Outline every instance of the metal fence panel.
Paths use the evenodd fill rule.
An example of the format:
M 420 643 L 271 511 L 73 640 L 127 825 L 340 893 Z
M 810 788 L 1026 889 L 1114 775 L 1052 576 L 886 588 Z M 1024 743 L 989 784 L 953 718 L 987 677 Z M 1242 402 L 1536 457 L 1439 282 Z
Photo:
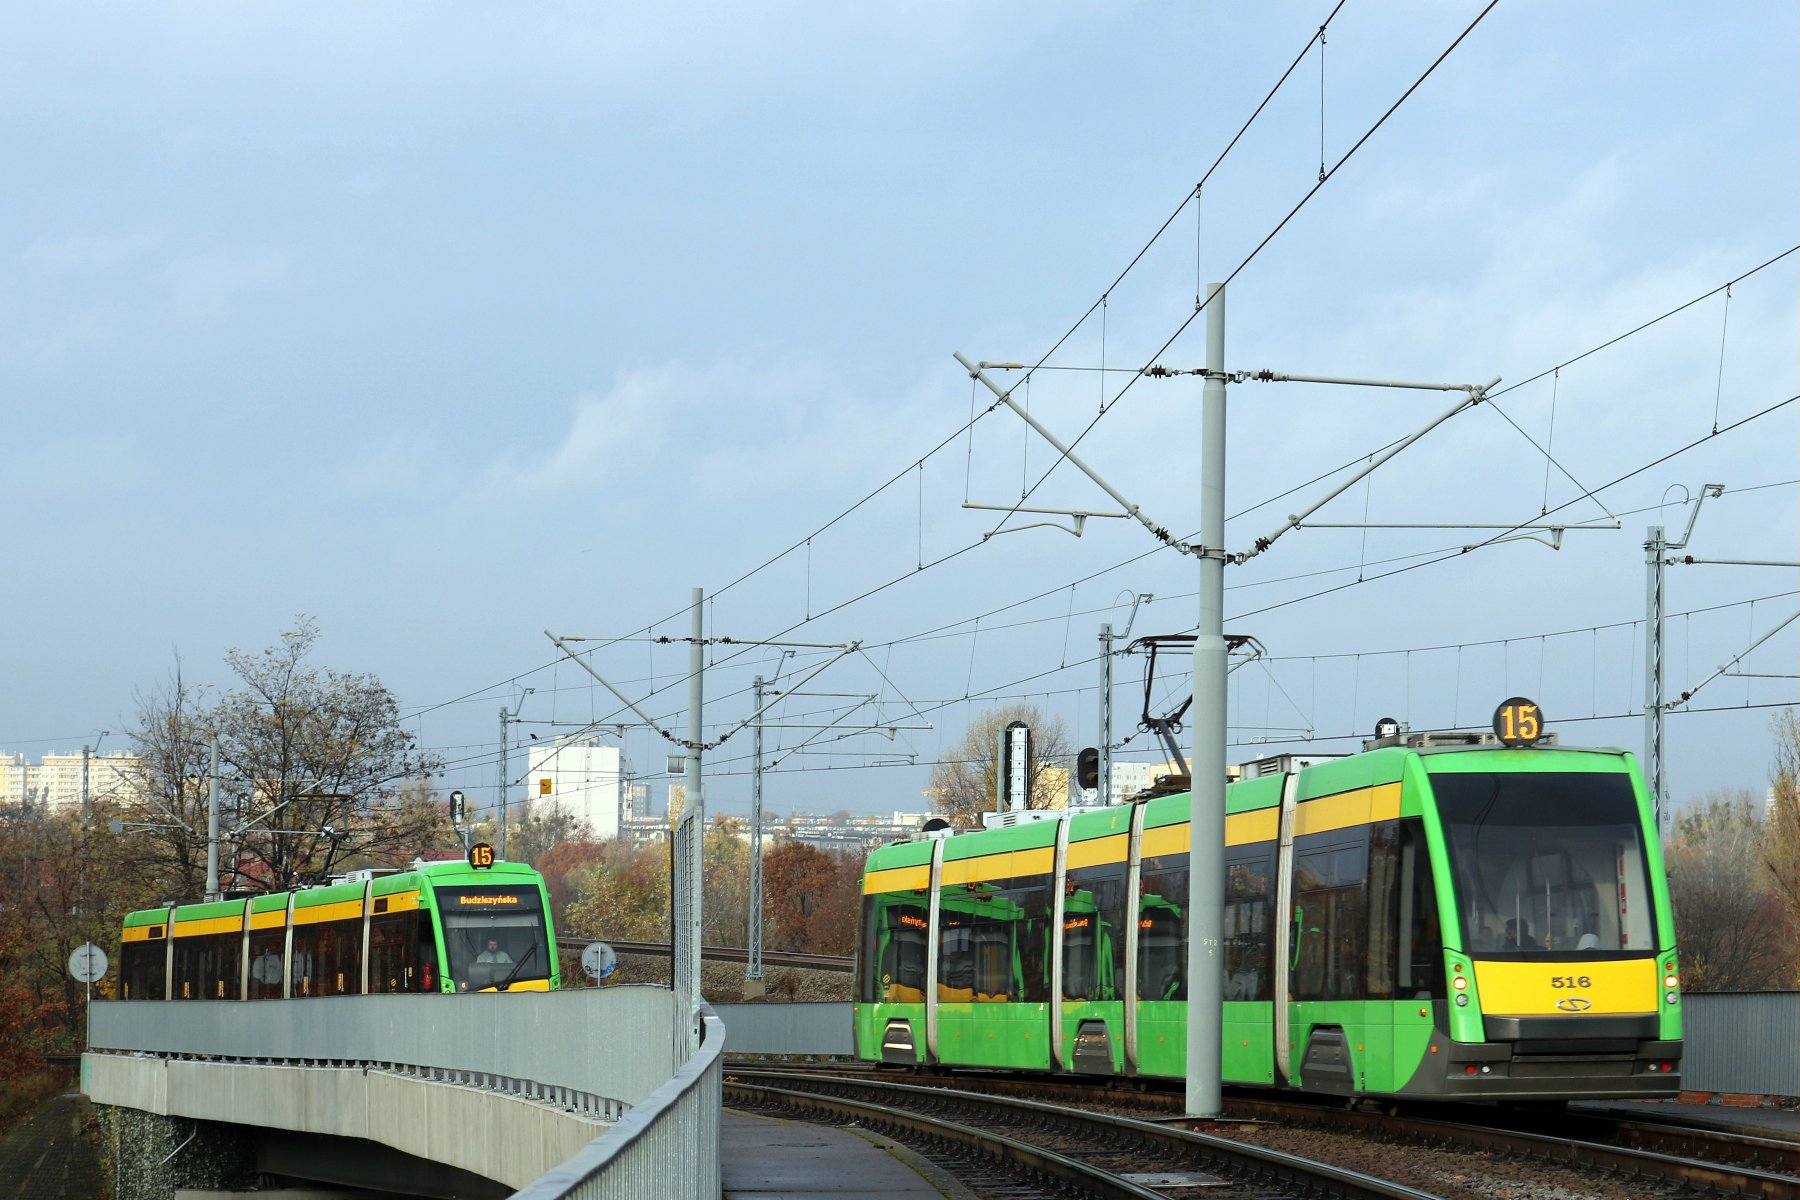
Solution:
M 695 805 L 690 803 L 677 824 L 673 846 L 671 892 L 672 915 L 671 940 L 673 988 L 677 1010 L 683 1013 L 697 1012 L 701 1001 L 701 923 L 703 888 L 703 831 Z M 685 1059 L 698 1051 L 700 1031 L 696 1023 L 686 1027 L 677 1052 Z
M 722 1004 L 713 1007 L 729 1033 L 732 1052 L 736 1055 L 792 1055 L 847 1056 L 854 1054 L 852 1006 L 849 1002 L 804 1002 L 800 1003 Z
M 1685 1044 L 1681 1078 L 1683 1089 L 1724 1093 L 1789 1096 L 1800 1096 L 1800 992 L 1762 992 L 1758 993 L 1685 993 L 1682 998 Z
M 702 1002 L 700 1048 L 677 1075 L 607 1132 L 560 1166 L 516 1193 L 512 1200 L 715 1200 L 720 1194 L 719 1154 L 722 1098 L 722 1065 L 727 1031 L 717 1016 Z

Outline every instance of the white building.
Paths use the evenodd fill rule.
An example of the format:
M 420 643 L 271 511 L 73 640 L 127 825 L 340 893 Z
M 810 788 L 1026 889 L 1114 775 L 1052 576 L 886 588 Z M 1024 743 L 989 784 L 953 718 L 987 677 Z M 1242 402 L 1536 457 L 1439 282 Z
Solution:
M 45 755 L 38 764 L 28 763 L 23 755 L 0 754 L 0 803 L 29 803 L 52 810 L 79 809 L 82 799 L 83 756 L 78 753 Z M 89 755 L 87 759 L 87 792 L 90 802 L 106 801 L 125 802 L 132 800 L 137 792 L 134 775 L 140 761 L 134 755 L 120 753 L 104 755 Z
M 544 806 L 553 806 L 588 826 L 594 839 L 605 840 L 619 836 L 622 821 L 634 816 L 631 800 L 638 790 L 627 781 L 619 747 L 602 745 L 590 738 L 572 737 L 531 745 L 527 778 L 529 798 L 542 811 Z

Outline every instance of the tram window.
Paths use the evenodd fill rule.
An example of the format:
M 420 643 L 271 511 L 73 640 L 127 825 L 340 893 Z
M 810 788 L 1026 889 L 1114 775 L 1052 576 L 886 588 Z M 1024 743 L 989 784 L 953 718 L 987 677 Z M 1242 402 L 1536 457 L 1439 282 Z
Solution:
M 1365 995 L 1372 999 L 1390 999 L 1395 995 L 1400 903 L 1399 870 L 1399 821 L 1387 821 L 1371 825 L 1369 832 L 1369 862 L 1367 876 L 1367 950 Z
M 1013 999 L 1018 987 L 1019 964 L 1015 936 L 1017 931 L 1016 923 L 1008 919 L 978 919 L 973 928 L 973 983 L 975 1000 L 985 1002 L 1003 1002 Z
M 1273 847 L 1265 845 L 1228 850 L 1223 925 L 1225 961 L 1224 1000 L 1269 1000 L 1272 996 L 1272 946 L 1268 926 L 1269 897 Z
M 881 932 L 879 928 L 880 914 L 873 895 L 865 894 L 859 897 L 855 946 L 857 971 L 854 986 L 854 999 L 859 1003 L 877 1003 L 877 981 L 881 974 Z
M 959 911 L 954 914 L 944 914 L 940 916 L 938 954 L 938 1000 L 950 1002 L 966 1002 L 974 1000 L 975 965 L 974 938 L 971 920 L 967 912 Z
M 1443 947 L 1436 890 L 1433 883 L 1430 857 L 1422 823 L 1414 817 L 1400 821 L 1401 838 L 1397 863 L 1399 876 L 1395 891 L 1398 904 L 1397 923 L 1400 937 L 1397 959 L 1398 995 L 1418 999 L 1442 999 L 1445 995 Z
M 1188 856 L 1184 853 L 1148 857 L 1142 861 L 1138 907 L 1138 998 L 1146 1000 L 1186 1000 L 1187 942 L 1184 915 L 1188 900 Z
M 1063 995 L 1065 999 L 1117 1000 L 1123 991 L 1122 937 L 1126 875 L 1126 865 L 1122 862 L 1068 870 L 1065 884 L 1062 961 Z
M 327 923 L 296 924 L 292 938 L 292 952 L 289 967 L 291 982 L 291 996 L 295 998 L 308 998 L 330 994 L 324 987 L 322 965 L 320 959 L 322 947 L 326 937 Z
M 1353 842 L 1311 847 L 1295 854 L 1294 879 L 1295 904 L 1301 913 L 1296 934 L 1296 960 L 1292 977 L 1295 1000 L 1364 999 L 1364 963 L 1367 950 L 1364 890 L 1368 850 L 1365 832 Z
M 865 901 L 864 927 L 871 932 L 874 945 L 865 948 L 865 961 L 869 964 L 863 982 L 863 1002 L 923 1002 L 926 979 L 926 937 L 928 925 L 928 910 L 909 893 L 901 903 L 892 895 L 870 896 Z
M 449 971 L 458 991 L 479 990 L 522 981 L 548 979 L 552 963 L 540 893 L 533 888 L 439 890 L 438 896 Z M 489 942 L 497 943 L 490 951 Z
M 250 959 L 248 999 L 280 999 L 283 991 L 283 973 L 282 956 L 286 939 L 285 927 L 276 927 L 271 929 L 255 930 L 250 934 Z
M 160 1000 L 165 998 L 166 944 L 163 940 L 127 942 L 123 945 L 121 955 L 121 978 L 122 998 L 128 1000 Z
M 220 933 L 175 938 L 174 948 L 171 999 L 237 999 L 239 933 Z
M 1051 911 L 1050 878 L 1046 876 L 1021 877 L 1004 882 L 1003 896 L 1015 909 L 1014 919 L 1020 927 L 1017 940 L 1016 987 L 1011 999 L 1027 1002 L 1042 1002 L 1050 1000 L 1048 940 Z
M 1628 777 L 1622 774 L 1533 772 L 1516 774 L 1484 773 L 1433 775 L 1432 784 L 1451 854 L 1464 947 L 1478 954 L 1567 953 L 1643 950 L 1656 944 L 1640 810 Z
M 418 957 L 420 915 L 417 910 L 371 917 L 369 932 L 369 989 L 371 993 L 404 993 L 424 990 L 422 964 Z

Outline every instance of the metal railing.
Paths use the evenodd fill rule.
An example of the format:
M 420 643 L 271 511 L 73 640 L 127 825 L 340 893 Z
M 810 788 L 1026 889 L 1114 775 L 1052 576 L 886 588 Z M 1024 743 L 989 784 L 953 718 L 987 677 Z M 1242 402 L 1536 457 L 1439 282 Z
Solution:
M 722 1097 L 722 1063 L 725 1040 L 725 1026 L 707 1005 L 701 1004 L 700 1050 L 673 1077 L 611 1129 L 567 1161 L 515 1194 L 514 1200 L 662 1200 L 667 1197 L 716 1200 L 720 1193 L 719 1145 Z

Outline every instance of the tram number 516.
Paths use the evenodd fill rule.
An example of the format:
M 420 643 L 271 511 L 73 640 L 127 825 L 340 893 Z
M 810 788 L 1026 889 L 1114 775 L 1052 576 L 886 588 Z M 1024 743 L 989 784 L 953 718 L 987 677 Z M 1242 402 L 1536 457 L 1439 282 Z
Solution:
M 1586 989 L 1592 986 L 1591 976 L 1556 976 L 1551 978 L 1551 987 L 1558 989 Z
M 1503 744 L 1510 747 L 1530 746 L 1537 742 L 1544 734 L 1544 722 L 1541 710 L 1535 702 L 1523 697 L 1514 697 L 1506 700 L 1495 710 L 1492 726 L 1494 733 Z

